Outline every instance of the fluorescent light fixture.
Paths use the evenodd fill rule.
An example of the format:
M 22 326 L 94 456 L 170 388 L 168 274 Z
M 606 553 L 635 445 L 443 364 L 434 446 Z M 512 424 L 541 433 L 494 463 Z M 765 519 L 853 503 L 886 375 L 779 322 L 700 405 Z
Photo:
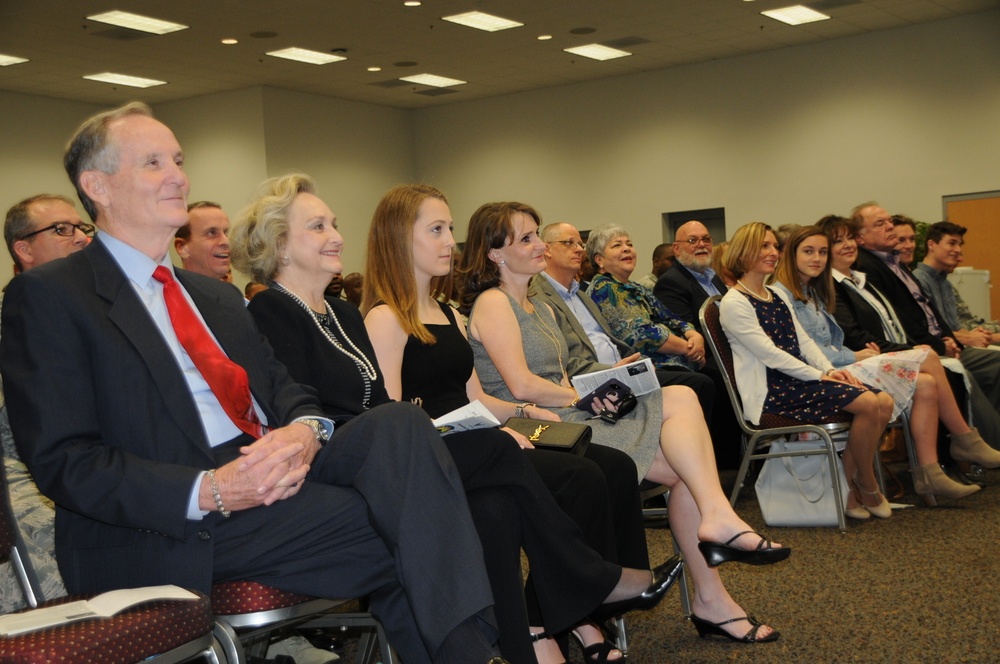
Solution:
M 608 60 L 632 55 L 632 53 L 595 43 L 563 49 L 564 51 L 585 57 L 597 60 Z
M 414 7 L 421 6 L 422 3 L 418 0 L 408 0 L 403 3 L 405 7 Z
M 320 65 L 345 60 L 345 57 L 320 52 L 296 47 L 290 47 L 280 50 L 267 52 L 266 55 L 313 64 Z
M 21 63 L 30 61 L 28 59 L 4 54 L 0 54 L 0 66 L 7 66 Z
M 425 73 L 406 77 L 401 77 L 400 80 L 429 86 L 443 88 L 468 83 L 465 81 Z
M 112 10 L 104 13 L 87 16 L 87 19 L 108 24 L 159 35 L 187 29 L 189 26 L 118 10 Z
M 472 11 L 464 13 L 450 16 L 441 17 L 444 20 L 469 27 L 490 32 L 498 31 L 511 28 L 523 26 L 525 24 L 477 11 Z
M 829 19 L 832 17 L 802 5 L 796 5 L 772 10 L 762 11 L 761 14 L 790 25 L 797 25 Z
M 145 88 L 166 84 L 168 82 L 152 79 L 144 78 L 109 72 L 83 76 L 84 80 L 85 79 L 132 87 Z

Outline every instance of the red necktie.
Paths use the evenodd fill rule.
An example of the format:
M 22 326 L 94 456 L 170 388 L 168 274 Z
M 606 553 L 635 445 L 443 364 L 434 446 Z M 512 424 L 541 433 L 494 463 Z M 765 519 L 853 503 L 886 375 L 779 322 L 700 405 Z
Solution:
M 238 428 L 257 439 L 263 435 L 262 427 L 252 404 L 248 378 L 246 371 L 226 356 L 191 307 L 169 269 L 163 266 L 157 266 L 152 277 L 162 283 L 165 303 L 172 324 L 178 339 L 220 403 L 226 413 Z

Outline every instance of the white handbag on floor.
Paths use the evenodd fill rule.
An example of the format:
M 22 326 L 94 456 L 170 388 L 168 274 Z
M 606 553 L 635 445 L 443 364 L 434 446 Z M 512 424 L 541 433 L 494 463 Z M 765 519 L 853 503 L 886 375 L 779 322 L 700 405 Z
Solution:
M 809 450 L 816 450 L 817 454 L 800 456 L 771 458 L 765 460 L 755 485 L 757 497 L 765 523 L 769 526 L 838 526 L 837 511 L 830 468 L 823 440 L 812 441 L 776 442 L 772 444 L 771 452 Z M 838 455 L 836 459 L 842 498 L 846 500 L 847 490 L 841 461 Z

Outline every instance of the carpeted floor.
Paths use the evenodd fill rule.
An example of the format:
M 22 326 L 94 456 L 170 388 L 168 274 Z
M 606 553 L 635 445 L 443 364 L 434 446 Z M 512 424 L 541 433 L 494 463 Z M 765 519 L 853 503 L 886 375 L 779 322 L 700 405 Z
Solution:
M 766 528 L 751 488 L 745 488 L 736 509 L 751 525 L 795 550 L 788 561 L 767 568 L 728 564 L 720 568 L 727 587 L 748 612 L 780 630 L 783 636 L 775 643 L 745 645 L 714 637 L 701 639 L 681 611 L 679 590 L 674 589 L 654 611 L 628 615 L 630 664 L 753 662 L 763 664 L 850 662 L 880 663 L 941 662 L 1000 663 L 1000 554 L 1000 469 L 984 473 L 986 488 L 972 497 L 931 508 L 919 506 L 895 511 L 889 520 L 848 521 L 848 531 L 842 534 L 834 528 Z M 672 552 L 669 529 L 648 529 L 647 536 L 653 563 L 665 560 Z M 898 502 L 917 505 L 904 465 L 893 465 L 908 492 Z M 573 643 L 570 661 L 579 664 L 583 657 Z M 348 642 L 343 662 L 353 662 L 353 643 Z M 735 473 L 723 474 L 723 484 L 732 483 Z

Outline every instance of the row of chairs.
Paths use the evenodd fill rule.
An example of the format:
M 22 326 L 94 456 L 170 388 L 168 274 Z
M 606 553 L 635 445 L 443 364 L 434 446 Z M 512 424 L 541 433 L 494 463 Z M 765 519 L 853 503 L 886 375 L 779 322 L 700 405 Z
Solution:
M 0 637 L 0 664 L 130 664 L 136 662 L 171 664 L 190 661 L 201 661 L 213 664 L 246 664 L 249 656 L 264 657 L 272 634 L 289 628 L 358 628 L 362 629 L 355 664 L 367 664 L 378 651 L 382 664 L 398 664 L 397 656 L 389 646 L 382 627 L 370 613 L 333 612 L 350 600 L 325 600 L 288 593 L 256 582 L 241 581 L 218 584 L 212 588 L 211 597 L 200 595 L 195 602 L 157 601 L 143 604 L 108 619 L 82 621 L 16 636 Z M 50 606 L 87 598 L 74 596 L 45 601 L 34 569 L 28 556 L 11 507 L 5 474 L 0 471 L 0 557 L 10 560 L 26 603 L 31 608 Z
M 759 425 L 754 425 L 745 420 L 740 397 L 736 389 L 733 357 L 731 347 L 720 322 L 718 305 L 722 296 L 714 296 L 705 301 L 699 312 L 699 319 L 705 338 L 722 373 L 733 409 L 742 430 L 741 455 L 742 460 L 730 501 L 734 506 L 744 484 L 752 462 L 781 457 L 816 455 L 815 451 L 772 451 L 771 444 L 778 441 L 797 440 L 800 434 L 812 434 L 822 440 L 825 458 L 830 468 L 830 477 L 837 478 L 832 487 L 836 498 L 839 530 L 846 531 L 846 520 L 843 510 L 845 502 L 840 492 L 842 468 L 836 455 L 845 447 L 852 417 L 844 412 L 819 423 L 807 424 L 767 413 L 762 413 Z M 890 427 L 899 427 L 902 431 L 911 470 L 916 466 L 916 454 L 907 416 L 904 412 Z M 881 472 L 881 463 L 875 463 L 878 477 L 884 491 L 884 483 Z

